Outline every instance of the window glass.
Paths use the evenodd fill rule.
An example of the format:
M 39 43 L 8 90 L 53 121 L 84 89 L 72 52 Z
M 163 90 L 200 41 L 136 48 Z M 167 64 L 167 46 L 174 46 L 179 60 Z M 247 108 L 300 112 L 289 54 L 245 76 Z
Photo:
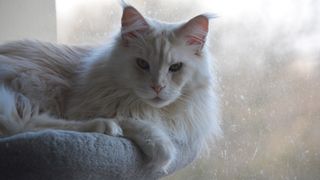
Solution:
M 216 69 L 219 76 L 222 117 L 222 125 L 224 132 L 224 137 L 215 144 L 210 146 L 208 153 L 188 167 L 167 178 L 180 180 L 220 179 L 314 179 L 320 176 L 320 132 L 320 75 L 319 71 L 320 51 L 320 1 L 312 0 L 257 0 L 226 0 L 222 1 L 214 0 L 201 0 L 197 1 L 185 0 L 163 0 L 159 1 L 143 0 L 129 1 L 144 14 L 150 17 L 171 22 L 186 20 L 196 15 L 206 12 L 213 12 L 218 14 L 219 18 L 212 20 L 210 27 L 210 49 L 216 58 Z M 103 42 L 112 32 L 119 31 L 121 9 L 117 2 L 100 0 L 88 1 L 67 1 L 57 0 L 58 22 L 58 41 L 66 43 L 76 43 Z

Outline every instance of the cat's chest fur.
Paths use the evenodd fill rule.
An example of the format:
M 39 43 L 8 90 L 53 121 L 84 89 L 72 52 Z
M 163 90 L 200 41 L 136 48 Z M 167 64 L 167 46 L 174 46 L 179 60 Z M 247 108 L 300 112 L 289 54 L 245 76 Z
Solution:
M 184 108 L 176 104 L 179 103 L 174 103 L 168 107 L 162 108 L 156 108 L 142 102 L 136 97 L 125 90 L 118 89 L 111 87 L 105 89 L 99 93 L 95 93 L 92 95 L 94 87 L 89 90 L 85 92 L 75 93 L 79 96 L 72 97 L 71 102 L 67 111 L 67 116 L 70 118 L 74 118 L 81 119 L 101 117 L 106 118 L 113 118 L 118 117 L 118 119 L 136 118 L 158 122 L 173 119 L 177 114 L 177 109 L 182 109 Z

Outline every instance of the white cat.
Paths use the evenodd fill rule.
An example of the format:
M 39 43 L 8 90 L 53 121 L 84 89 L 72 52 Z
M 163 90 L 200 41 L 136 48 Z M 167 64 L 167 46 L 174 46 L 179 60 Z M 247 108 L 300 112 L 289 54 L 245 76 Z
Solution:
M 50 128 L 89 132 L 100 132 L 115 136 L 124 136 L 136 142 L 150 159 L 150 166 L 157 170 L 166 170 L 175 159 L 177 150 L 173 142 L 185 143 L 189 149 L 201 149 L 210 137 L 218 136 L 221 132 L 218 119 L 218 100 L 214 88 L 216 84 L 216 77 L 212 70 L 213 58 L 209 55 L 206 45 L 209 17 L 205 15 L 200 15 L 185 23 L 169 24 L 143 17 L 136 9 L 131 6 L 126 5 L 123 9 L 121 33 L 111 42 L 99 47 L 76 47 L 52 44 L 35 41 L 21 41 L 4 44 L 0 46 L 0 133 L 5 134 L 15 134 L 20 132 Z

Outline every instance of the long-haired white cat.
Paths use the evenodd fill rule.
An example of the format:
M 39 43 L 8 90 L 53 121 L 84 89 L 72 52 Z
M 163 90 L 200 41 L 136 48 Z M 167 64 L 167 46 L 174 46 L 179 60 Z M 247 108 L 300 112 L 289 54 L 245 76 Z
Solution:
M 200 149 L 210 137 L 219 135 L 220 131 L 218 119 L 218 111 L 217 96 L 214 90 L 216 79 L 211 69 L 213 60 L 209 54 L 206 45 L 209 17 L 205 15 L 199 15 L 185 23 L 171 24 L 160 22 L 144 17 L 133 7 L 127 5 L 123 8 L 122 25 L 121 31 L 114 41 L 99 47 L 81 47 L 58 45 L 33 41 L 21 41 L 4 44 L 0 46 L 0 133 L 10 135 L 27 131 L 51 128 L 87 132 L 100 132 L 115 136 L 123 136 L 133 140 L 150 159 L 150 166 L 157 170 L 166 170 L 175 159 L 177 150 L 173 142 L 183 143 L 190 149 Z

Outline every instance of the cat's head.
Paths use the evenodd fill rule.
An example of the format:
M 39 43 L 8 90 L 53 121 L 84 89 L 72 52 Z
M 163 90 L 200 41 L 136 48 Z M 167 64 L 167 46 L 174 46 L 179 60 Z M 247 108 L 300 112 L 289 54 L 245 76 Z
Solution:
M 171 24 L 155 21 L 142 16 L 136 9 L 131 6 L 125 6 L 123 12 L 121 33 L 118 44 L 120 48 L 117 56 L 119 65 L 125 68 L 119 75 L 126 86 L 129 89 L 139 98 L 144 102 L 154 107 L 160 108 L 166 106 L 179 99 L 183 101 L 190 92 L 203 87 L 207 86 L 210 80 L 210 60 L 206 51 L 205 46 L 208 30 L 209 17 L 205 15 L 199 15 L 184 23 L 175 24 Z

